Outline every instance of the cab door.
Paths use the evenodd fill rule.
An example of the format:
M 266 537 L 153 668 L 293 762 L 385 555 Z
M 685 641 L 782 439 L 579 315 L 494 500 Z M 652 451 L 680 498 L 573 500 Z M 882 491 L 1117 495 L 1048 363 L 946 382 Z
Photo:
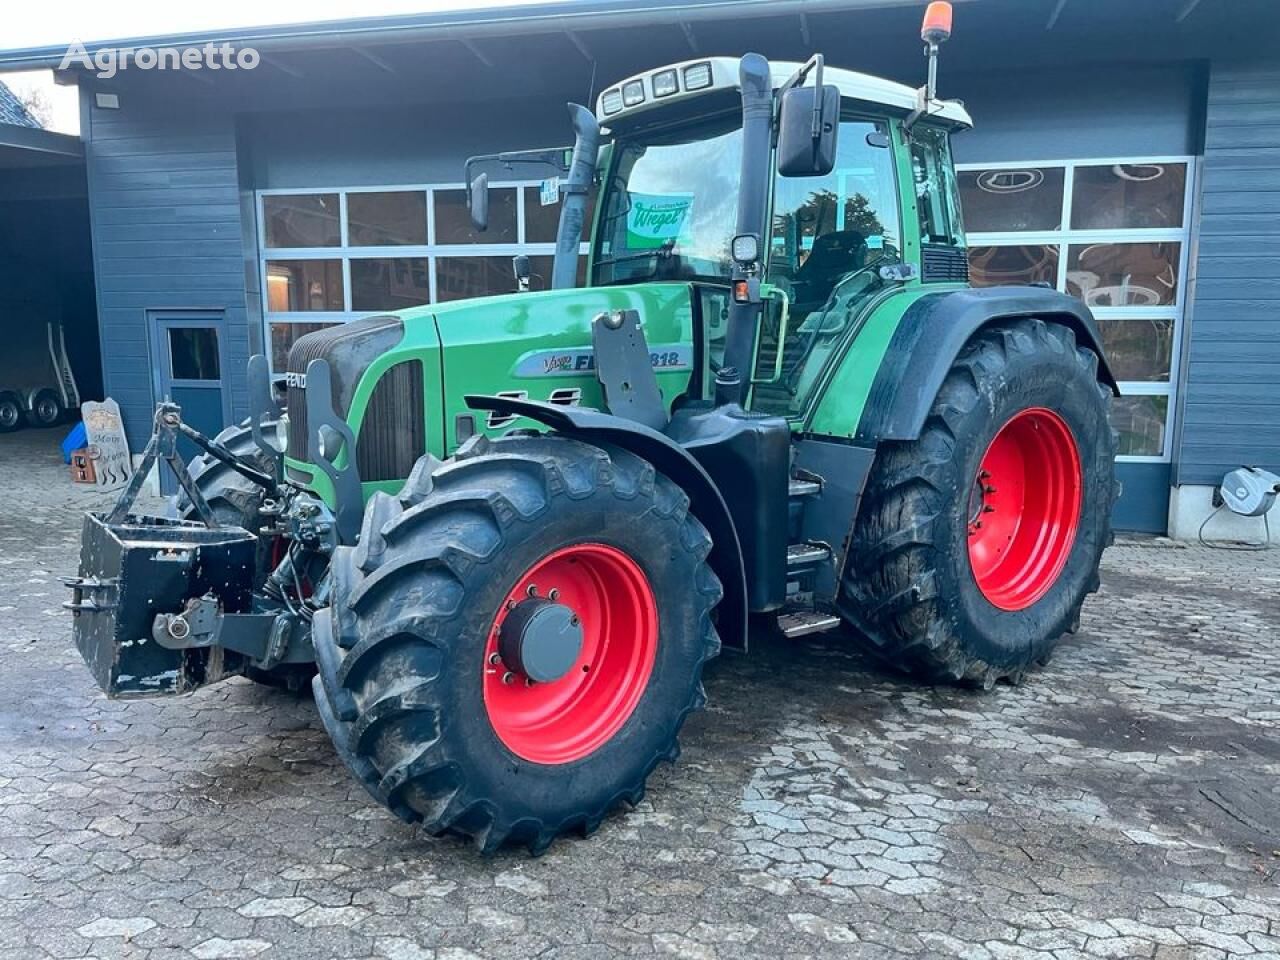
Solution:
M 902 234 L 897 177 L 887 119 L 847 113 L 842 117 L 835 166 L 831 173 L 823 177 L 776 178 L 764 290 L 765 306 L 757 347 L 751 403 L 756 410 L 791 417 L 802 415 L 821 373 L 852 331 L 863 306 L 883 288 L 879 266 L 901 262 Z

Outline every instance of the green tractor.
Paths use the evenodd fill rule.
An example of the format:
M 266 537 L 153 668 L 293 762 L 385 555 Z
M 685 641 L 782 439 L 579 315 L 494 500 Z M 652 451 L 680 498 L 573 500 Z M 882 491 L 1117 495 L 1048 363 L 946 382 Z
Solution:
M 749 618 L 766 616 L 793 638 L 849 625 L 849 640 L 925 680 L 990 686 L 1045 661 L 1096 586 L 1116 490 L 1108 412 L 1115 387 L 1091 313 L 1078 301 L 1039 286 L 970 289 L 948 137 L 971 123 L 960 104 L 813 60 L 783 66 L 753 55 L 676 63 L 608 88 L 593 112 L 570 105 L 576 147 L 475 158 L 467 166 L 560 163 L 561 224 L 549 288 L 370 317 L 299 338 L 275 391 L 263 356 L 250 361 L 251 420 L 210 440 L 187 426 L 173 404 L 161 404 L 143 466 L 113 512 L 86 516 L 80 574 L 71 580 L 75 640 L 102 688 L 112 697 L 182 693 L 234 674 L 291 686 L 312 679 L 321 718 L 345 764 L 380 804 L 434 832 L 467 835 L 485 852 L 509 841 L 539 852 L 565 831 L 591 832 L 615 805 L 638 802 L 657 763 L 676 758 L 681 724 L 704 703 L 703 668 L 724 646 L 746 651 Z M 142 477 L 163 458 L 182 481 L 177 519 L 131 513 Z M 470 181 L 471 216 L 484 227 L 487 183 L 483 172 Z M 585 287 L 575 280 L 590 199 L 595 198 Z M 184 436 L 205 451 L 187 470 L 177 448 Z M 522 289 L 537 283 L 517 257 Z M 925 32 L 934 53 L 942 26 Z

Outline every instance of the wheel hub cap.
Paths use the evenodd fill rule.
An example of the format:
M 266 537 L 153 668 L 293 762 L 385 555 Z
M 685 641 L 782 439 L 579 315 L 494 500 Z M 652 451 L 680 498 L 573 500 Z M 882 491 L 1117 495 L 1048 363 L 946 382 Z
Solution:
M 1067 563 L 1075 541 L 1081 513 L 1082 473 L 1078 447 L 1067 423 L 1052 410 L 1031 407 L 1016 414 L 999 430 L 985 453 L 968 500 L 968 551 L 974 578 L 987 600 L 1001 610 L 1016 611 L 1030 607 L 1049 591 Z
M 508 669 L 538 683 L 548 683 L 562 679 L 579 659 L 583 644 L 583 631 L 580 620 L 571 607 L 539 598 L 532 598 L 520 602 L 507 615 L 500 628 L 498 644 L 501 659 Z

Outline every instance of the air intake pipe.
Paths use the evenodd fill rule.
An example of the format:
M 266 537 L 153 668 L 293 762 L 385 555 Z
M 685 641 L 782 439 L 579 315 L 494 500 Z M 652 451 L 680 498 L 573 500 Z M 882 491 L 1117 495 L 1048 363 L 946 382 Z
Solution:
M 765 57 L 749 52 L 741 58 L 739 67 L 743 122 L 742 150 L 736 234 L 764 237 L 771 178 L 770 161 L 772 153 L 773 95 L 770 65 Z M 718 404 L 743 403 L 750 382 L 752 359 L 761 304 L 756 284 L 750 284 L 751 294 L 747 299 L 734 298 L 729 309 L 723 375 L 717 380 L 716 399 Z M 734 281 L 750 279 L 743 264 L 735 264 Z
M 568 176 L 562 185 L 563 199 L 558 229 L 551 285 L 553 289 L 567 289 L 576 286 L 578 256 L 583 234 L 588 195 L 594 178 L 599 144 L 599 125 L 591 111 L 581 105 L 570 103 L 568 109 L 575 136 L 575 143 Z

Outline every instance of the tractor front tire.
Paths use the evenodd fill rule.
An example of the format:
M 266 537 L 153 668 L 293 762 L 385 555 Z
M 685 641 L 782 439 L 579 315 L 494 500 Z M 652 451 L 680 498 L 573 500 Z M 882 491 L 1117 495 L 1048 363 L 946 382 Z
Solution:
M 339 754 L 371 795 L 409 823 L 421 821 L 430 833 L 467 836 L 485 854 L 510 841 L 538 854 L 565 831 L 589 833 L 621 802 L 638 803 L 655 766 L 678 755 L 677 736 L 688 714 L 704 705 L 702 666 L 720 650 L 711 615 L 722 588 L 706 562 L 712 542 L 679 487 L 633 454 L 552 435 L 473 439 L 448 463 L 424 457 L 397 498 L 377 493 L 367 506 L 359 546 L 339 548 L 333 560 L 332 606 L 315 617 L 316 701 Z
M 1115 439 L 1108 420 L 1112 392 L 1098 380 L 1098 355 L 1079 344 L 1069 327 L 1025 318 L 983 330 L 962 351 L 940 389 L 918 440 L 881 444 L 861 504 L 839 598 L 840 611 L 879 657 L 897 668 L 932 681 L 960 681 L 989 688 L 1000 678 L 1017 680 L 1034 664 L 1047 662 L 1062 633 L 1077 630 L 1083 601 L 1098 588 L 1100 555 L 1112 539 L 1110 519 L 1118 489 L 1114 477 Z

